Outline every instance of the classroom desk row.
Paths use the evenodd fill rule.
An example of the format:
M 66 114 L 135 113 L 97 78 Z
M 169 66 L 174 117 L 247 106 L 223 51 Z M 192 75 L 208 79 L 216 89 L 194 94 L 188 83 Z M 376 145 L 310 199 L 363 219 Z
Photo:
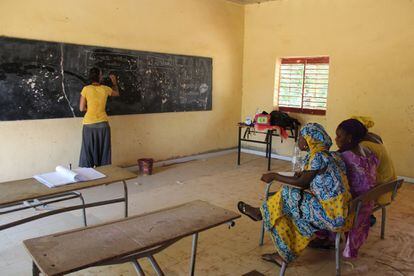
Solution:
M 83 209 L 85 227 L 30 239 L 23 241 L 25 247 L 32 259 L 32 275 L 62 275 L 94 266 L 119 264 L 131 261 L 138 275 L 146 275 L 139 262 L 141 258 L 148 258 L 158 276 L 165 274 L 155 259 L 154 255 L 187 236 L 193 236 L 191 252 L 189 275 L 194 276 L 199 233 L 226 223 L 234 227 L 234 220 L 240 218 L 239 214 L 199 200 L 152 212 L 128 217 L 128 192 L 126 180 L 138 177 L 125 169 L 110 165 L 95 168 L 107 177 L 96 180 L 74 183 L 50 189 L 33 178 L 0 183 L 0 215 L 4 215 L 57 202 L 79 198 L 82 204 L 63 207 L 0 225 L 0 231 L 34 220 L 61 213 L 79 209 Z M 125 206 L 124 219 L 87 227 L 85 208 L 124 202 Z M 124 193 L 123 197 L 89 203 L 85 203 L 82 194 L 78 191 L 97 186 L 111 184 L 122 181 L 124 188 Z

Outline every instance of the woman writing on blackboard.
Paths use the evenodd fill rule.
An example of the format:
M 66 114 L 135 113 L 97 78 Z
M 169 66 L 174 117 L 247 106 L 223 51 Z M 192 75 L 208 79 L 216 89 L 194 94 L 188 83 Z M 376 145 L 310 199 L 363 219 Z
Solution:
M 89 74 L 91 84 L 84 87 L 81 92 L 80 101 L 80 112 L 86 112 L 83 121 L 83 127 L 81 151 L 80 156 L 79 167 L 93 167 L 111 164 L 111 147 L 110 128 L 108 122 L 108 118 L 105 110 L 106 108 L 107 96 L 119 96 L 119 93 L 116 76 L 112 74 L 109 76 L 112 83 L 112 88 L 101 84 L 102 78 L 102 73 L 100 69 L 96 68 L 91 68 Z

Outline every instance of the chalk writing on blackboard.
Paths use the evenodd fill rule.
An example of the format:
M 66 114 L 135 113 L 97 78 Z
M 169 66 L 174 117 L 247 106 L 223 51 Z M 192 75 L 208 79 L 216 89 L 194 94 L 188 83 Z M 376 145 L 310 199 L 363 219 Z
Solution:
M 88 84 L 87 75 L 90 68 L 97 67 L 102 69 L 104 76 L 104 82 L 110 83 L 108 77 L 111 73 L 117 75 L 121 97 L 111 98 L 107 106 L 108 115 L 140 114 L 145 113 L 195 111 L 212 110 L 212 58 L 189 56 L 130 50 L 21 39 L 4 37 L 0 37 L 0 120 L 15 120 L 78 117 L 83 115 L 78 111 L 79 99 L 79 94 L 83 86 Z

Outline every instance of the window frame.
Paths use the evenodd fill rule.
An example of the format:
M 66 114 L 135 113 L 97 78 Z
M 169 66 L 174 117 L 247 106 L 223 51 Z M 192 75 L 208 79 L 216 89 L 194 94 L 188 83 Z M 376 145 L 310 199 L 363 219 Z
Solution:
M 327 107 L 327 103 L 325 109 L 319 109 L 303 108 L 304 91 L 306 71 L 306 66 L 309 62 L 309 64 L 326 64 L 330 65 L 329 63 L 330 59 L 329 56 L 321 56 L 317 57 L 309 57 L 287 58 L 280 58 L 280 62 L 279 75 L 277 86 L 277 104 L 279 111 L 288 112 L 307 114 L 316 115 L 326 115 Z M 280 106 L 279 103 L 280 95 L 281 71 L 281 64 L 299 64 L 304 64 L 304 71 L 303 76 L 302 91 L 301 108 Z M 329 91 L 329 69 L 328 71 L 328 93 Z M 327 96 L 326 99 L 327 101 Z

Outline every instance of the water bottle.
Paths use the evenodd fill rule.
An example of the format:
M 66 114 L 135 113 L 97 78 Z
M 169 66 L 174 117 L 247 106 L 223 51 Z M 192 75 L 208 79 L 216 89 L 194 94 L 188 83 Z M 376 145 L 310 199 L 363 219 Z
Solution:
M 297 143 L 295 143 L 292 159 L 292 171 L 295 172 L 301 172 L 303 169 L 303 158 L 302 153 Z

